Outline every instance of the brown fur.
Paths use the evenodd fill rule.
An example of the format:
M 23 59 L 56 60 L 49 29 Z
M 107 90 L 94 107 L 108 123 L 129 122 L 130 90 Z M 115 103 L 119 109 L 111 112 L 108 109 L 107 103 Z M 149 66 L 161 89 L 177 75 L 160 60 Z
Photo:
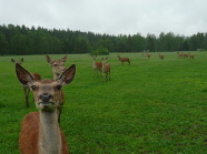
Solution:
M 19 142 L 19 146 L 21 153 L 22 154 L 39 154 L 38 149 L 38 144 L 39 126 L 39 113 L 37 112 L 32 112 L 25 116 L 22 122 L 22 128 L 20 134 Z M 62 153 L 60 154 L 68 154 L 68 152 L 67 143 L 64 135 L 61 130 L 61 134 L 62 146 Z
M 33 75 L 34 80 L 38 81 L 42 79 L 41 78 L 40 74 L 36 73 L 31 73 L 32 77 Z
M 96 70 L 100 71 L 101 73 L 102 69 L 102 62 L 96 62 L 95 65 L 96 66 Z
M 105 79 L 107 80 L 110 80 L 110 75 L 111 69 L 110 65 L 107 60 L 108 60 L 108 58 L 104 58 L 106 59 L 103 59 L 102 66 L 102 73 L 106 74 L 105 75 Z
M 130 63 L 130 59 L 127 57 L 122 57 L 118 56 L 118 58 L 121 63 L 128 62 L 129 65 Z

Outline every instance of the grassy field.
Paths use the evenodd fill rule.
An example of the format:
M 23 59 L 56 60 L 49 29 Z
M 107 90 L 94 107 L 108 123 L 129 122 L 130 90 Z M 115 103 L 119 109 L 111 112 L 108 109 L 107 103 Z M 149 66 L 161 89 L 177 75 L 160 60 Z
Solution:
M 71 153 L 76 154 L 83 154 L 87 153 L 94 154 L 111 153 L 116 154 L 159 153 L 206 153 L 207 149 L 207 52 L 195 52 L 196 56 L 194 60 L 186 59 L 179 59 L 175 53 L 165 53 L 165 60 L 160 60 L 157 54 L 153 54 L 151 59 L 147 59 L 141 54 L 134 53 L 126 54 L 121 54 L 131 58 L 132 65 L 124 64 L 123 66 L 117 59 L 116 54 L 110 54 L 110 63 L 112 67 L 111 81 L 107 82 L 101 78 L 96 76 L 92 69 L 91 59 L 89 55 L 68 55 L 67 67 L 74 62 L 77 66 L 77 73 L 74 81 L 68 86 L 64 88 L 66 99 L 61 121 L 61 126 L 67 138 Z M 29 109 L 25 108 L 22 88 L 16 77 L 14 66 L 10 61 L 10 56 L 0 57 L 0 154 L 18 154 L 18 137 L 20 130 L 20 123 L 23 117 L 28 113 L 36 110 L 31 96 L 30 101 L 32 105 Z M 32 72 L 38 72 L 45 78 L 52 78 L 51 69 L 43 55 L 37 56 L 24 56 L 25 60 L 23 66 Z M 52 55 L 53 58 L 58 58 L 62 55 Z M 12 56 L 14 58 L 20 58 L 20 56 Z

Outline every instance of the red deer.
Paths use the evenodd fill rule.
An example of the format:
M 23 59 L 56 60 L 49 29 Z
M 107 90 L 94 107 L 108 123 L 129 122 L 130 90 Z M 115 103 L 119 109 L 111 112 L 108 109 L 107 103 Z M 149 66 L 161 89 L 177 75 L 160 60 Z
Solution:
M 120 57 L 120 55 L 117 56 L 119 60 L 121 63 L 128 62 L 129 65 L 130 63 L 130 61 L 128 57 Z
M 28 86 L 23 85 L 23 89 L 25 98 L 25 103 L 26 107 L 29 107 L 29 98 L 30 90 Z M 24 61 L 24 59 L 22 58 L 18 61 L 12 58 L 11 57 L 11 62 L 13 62 L 13 63 L 21 65 Z M 36 73 L 31 73 L 32 77 L 33 75 L 34 80 L 39 81 L 37 80 L 41 80 L 41 78 L 40 74 Z
M 62 72 L 64 72 L 65 68 L 65 63 L 67 59 L 67 56 L 65 56 L 62 58 L 57 60 L 53 60 L 50 58 L 51 57 L 47 55 L 46 58 L 48 63 L 51 65 L 53 74 L 53 79 L 55 80 L 59 77 Z
M 163 54 L 159 54 L 159 58 L 163 60 L 165 58 Z
M 20 134 L 19 143 L 19 148 L 22 154 L 69 154 L 68 148 L 65 137 L 59 126 L 58 119 L 58 108 L 60 104 L 59 100 L 61 96 L 60 94 L 61 90 L 61 87 L 65 85 L 70 83 L 73 79 L 75 75 L 76 69 L 75 64 L 65 70 L 59 77 L 57 80 L 44 80 L 36 81 L 30 73 L 20 65 L 16 63 L 16 70 L 17 76 L 20 82 L 24 85 L 30 87 L 33 93 L 35 99 L 35 103 L 37 108 L 40 112 L 32 112 L 25 116 L 22 122 L 22 126 Z
M 91 57 L 93 58 L 92 68 L 97 72 L 97 75 L 99 71 L 101 74 L 102 70 L 102 62 L 100 62 L 96 60 L 96 56 Z
M 102 61 L 102 72 L 105 76 L 105 77 L 106 80 L 110 80 L 110 73 L 111 69 L 110 71 L 111 68 L 109 63 L 108 62 L 108 58 L 106 57 L 107 58 L 103 58 Z

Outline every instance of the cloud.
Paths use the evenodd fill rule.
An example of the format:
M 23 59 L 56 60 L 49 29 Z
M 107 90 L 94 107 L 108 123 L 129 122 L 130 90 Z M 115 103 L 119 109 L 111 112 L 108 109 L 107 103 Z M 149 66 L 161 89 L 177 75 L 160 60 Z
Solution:
M 42 26 L 47 28 L 68 29 L 86 31 L 91 31 L 99 33 L 121 34 L 131 34 L 140 33 L 144 35 L 151 33 L 158 35 L 161 32 L 172 32 L 179 34 L 190 35 L 199 32 L 206 32 L 207 22 L 207 10 L 205 7 L 207 3 L 205 0 L 132 0 L 63 0 L 59 1 L 55 0 L 4 0 L 0 0 L 0 24 L 10 24 L 8 23 L 30 26 Z

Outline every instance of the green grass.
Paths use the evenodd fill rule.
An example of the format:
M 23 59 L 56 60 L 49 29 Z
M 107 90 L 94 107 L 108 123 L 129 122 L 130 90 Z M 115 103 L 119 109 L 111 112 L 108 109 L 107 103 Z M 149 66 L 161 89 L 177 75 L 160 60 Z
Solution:
M 117 59 L 116 54 L 110 54 L 110 63 L 112 67 L 111 81 L 107 82 L 101 78 L 96 76 L 92 69 L 91 59 L 89 55 L 68 55 L 67 67 L 74 62 L 77 66 L 77 73 L 74 81 L 68 86 L 64 88 L 66 99 L 61 121 L 61 126 L 67 138 L 71 153 L 76 154 L 83 154 L 87 153 L 94 154 L 111 153 L 115 154 L 157 153 L 206 153 L 207 147 L 207 52 L 195 52 L 196 57 L 194 60 L 186 59 L 179 59 L 175 53 L 165 53 L 165 59 L 161 61 L 155 53 L 150 60 L 146 59 L 142 54 L 132 53 L 120 54 L 130 57 L 132 64 L 120 64 Z M 20 130 L 20 124 L 23 117 L 28 113 L 36 110 L 34 103 L 28 110 L 24 105 L 23 93 L 22 88 L 15 75 L 14 66 L 10 61 L 10 56 L 0 57 L 0 153 L 16 154 L 19 153 L 18 146 L 18 137 Z M 23 66 L 32 72 L 38 72 L 45 78 L 52 78 L 51 67 L 47 64 L 44 56 L 39 55 L 37 56 L 24 56 L 25 60 Z M 52 55 L 53 58 L 58 58 L 62 55 Z M 17 56 L 12 56 L 14 58 L 21 58 Z M 32 95 L 29 101 L 32 102 Z

